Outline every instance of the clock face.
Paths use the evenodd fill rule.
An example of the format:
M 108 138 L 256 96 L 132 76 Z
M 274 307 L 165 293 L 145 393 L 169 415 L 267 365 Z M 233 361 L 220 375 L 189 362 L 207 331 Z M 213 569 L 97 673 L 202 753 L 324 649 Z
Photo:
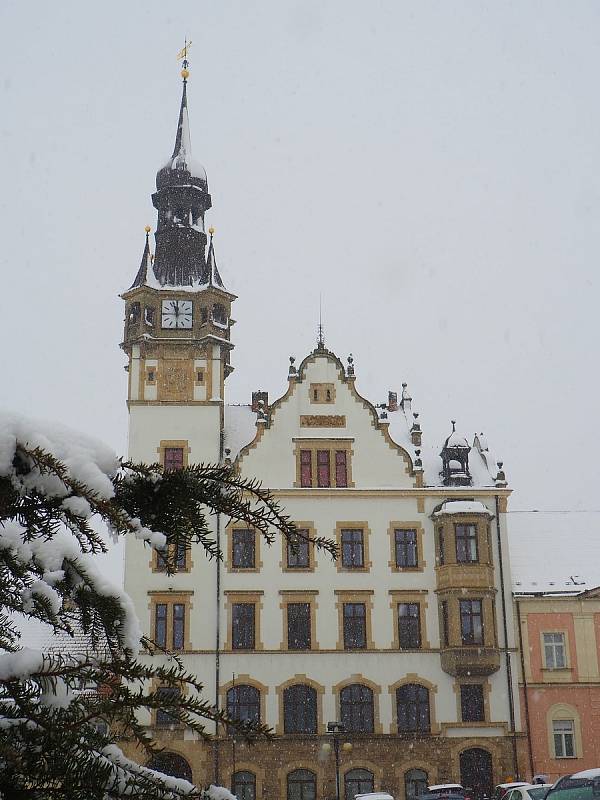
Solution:
M 162 328 L 175 328 L 192 329 L 192 301 L 186 300 L 173 300 L 170 299 L 162 301 Z

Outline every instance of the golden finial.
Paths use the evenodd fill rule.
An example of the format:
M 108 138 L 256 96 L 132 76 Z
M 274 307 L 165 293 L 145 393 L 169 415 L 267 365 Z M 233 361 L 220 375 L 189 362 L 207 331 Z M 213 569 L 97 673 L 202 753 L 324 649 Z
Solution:
M 215 232 L 215 228 L 211 226 L 208 231 L 211 237 L 212 236 L 213 236 Z
M 188 69 L 189 63 L 187 59 L 188 50 L 193 42 L 187 42 L 187 38 L 185 41 L 184 48 L 177 54 L 177 58 L 182 60 L 182 65 L 181 76 L 185 82 L 189 76 L 189 71 Z
M 145 226 L 145 231 L 146 233 L 150 233 L 151 229 L 152 228 L 148 225 Z

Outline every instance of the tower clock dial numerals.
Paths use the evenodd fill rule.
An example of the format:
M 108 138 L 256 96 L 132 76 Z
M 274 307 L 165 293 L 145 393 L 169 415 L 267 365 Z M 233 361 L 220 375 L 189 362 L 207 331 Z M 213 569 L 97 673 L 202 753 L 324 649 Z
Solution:
M 162 328 L 173 328 L 192 329 L 192 301 L 168 299 L 162 301 Z

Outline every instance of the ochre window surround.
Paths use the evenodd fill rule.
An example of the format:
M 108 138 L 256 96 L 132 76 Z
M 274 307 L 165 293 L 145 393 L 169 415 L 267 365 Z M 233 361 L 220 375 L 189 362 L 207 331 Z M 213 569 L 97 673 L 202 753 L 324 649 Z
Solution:
M 232 630 L 233 626 L 232 611 L 233 605 L 238 604 L 254 604 L 254 628 L 255 642 L 254 651 L 263 650 L 264 648 L 261 637 L 261 613 L 263 606 L 262 602 L 263 590 L 225 590 L 227 618 L 227 629 L 226 640 L 224 646 L 224 650 L 231 652 L 235 652 L 232 645 Z M 242 650 L 238 652 L 246 652 Z
M 391 521 L 388 527 L 388 533 L 390 540 L 390 557 L 389 566 L 392 572 L 423 572 L 427 565 L 424 556 L 424 548 L 423 544 L 424 530 L 422 524 L 417 521 Z M 417 539 L 417 567 L 398 567 L 396 560 L 396 549 L 395 530 L 415 530 Z
M 336 597 L 336 607 L 338 611 L 338 640 L 336 644 L 336 650 L 345 650 L 344 641 L 344 605 L 348 603 L 364 604 L 365 610 L 366 648 L 360 648 L 364 651 L 374 649 L 375 646 L 372 637 L 372 625 L 371 621 L 373 605 L 372 598 L 374 594 L 374 590 L 333 590 Z
M 285 537 L 281 535 L 282 557 L 280 563 L 280 567 L 283 572 L 314 572 L 317 565 L 317 561 L 314 544 L 310 541 L 308 544 L 309 567 L 288 566 L 288 543 Z M 316 536 L 316 530 L 314 521 L 294 521 L 294 525 L 298 531 L 306 531 L 309 537 L 313 540 Z
M 155 641 L 157 630 L 156 626 L 157 616 L 157 606 L 161 605 L 166 605 L 166 619 L 165 623 L 166 631 L 166 650 L 173 650 L 174 618 L 174 606 L 179 605 L 183 605 L 184 609 L 183 618 L 184 638 L 183 651 L 191 650 L 190 635 L 190 614 L 192 607 L 192 602 L 193 590 L 175 592 L 153 591 L 148 592 L 150 600 L 149 607 L 151 619 L 151 639 Z
M 306 439 L 297 437 L 293 439 L 295 447 L 294 452 L 296 463 L 296 479 L 293 487 L 299 488 L 350 488 L 354 487 L 352 475 L 353 438 L 332 438 Z M 336 467 L 336 452 L 345 452 L 346 480 L 344 486 L 338 486 Z M 310 465 L 311 483 L 310 487 L 303 481 L 302 462 L 302 453 L 310 453 Z M 324 475 L 325 467 L 324 463 L 319 464 L 319 453 L 329 453 L 326 472 L 329 479 L 325 482 L 318 477 Z M 305 462 L 305 473 L 307 470 L 307 463 Z
M 266 719 L 266 699 L 269 692 L 269 687 L 263 684 L 248 674 L 236 674 L 235 678 L 221 685 L 219 691 L 221 702 L 221 708 L 227 709 L 227 694 L 230 689 L 239 686 L 251 686 L 259 692 L 260 702 L 260 719 L 263 723 Z M 236 761 L 236 770 L 238 765 Z
M 455 679 L 452 687 L 456 697 L 457 723 L 466 727 L 477 727 L 478 725 L 483 727 L 489 725 L 491 721 L 490 703 L 491 687 L 489 680 L 475 677 L 460 677 Z M 472 721 L 463 722 L 462 717 L 461 690 L 461 686 L 472 684 L 481 685 L 483 690 L 484 720 L 480 722 Z
M 239 522 L 229 524 L 226 529 L 227 545 L 227 551 L 226 566 L 227 572 L 234 573 L 255 573 L 259 572 L 263 565 L 261 558 L 261 537 L 258 531 L 254 529 L 254 567 L 233 567 L 233 530 L 249 530 L 248 526 Z
M 287 608 L 290 603 L 307 603 L 310 607 L 310 627 L 311 645 L 310 650 L 319 650 L 319 643 L 316 637 L 316 618 L 318 590 L 280 590 L 279 594 L 281 597 L 280 607 L 282 611 L 282 638 L 280 649 L 292 653 L 296 652 L 300 654 L 308 652 L 303 649 L 288 649 L 288 610 Z
M 427 598 L 427 590 L 389 590 L 390 600 L 390 607 L 393 613 L 392 627 L 393 633 L 393 638 L 392 647 L 395 651 L 400 649 L 399 633 L 398 625 L 399 605 L 405 603 L 412 603 L 419 605 L 420 631 L 421 644 L 419 650 L 430 649 L 431 647 L 427 634 L 426 617 L 426 611 L 428 607 Z
M 325 734 L 326 730 L 323 718 L 323 711 L 322 707 L 325 688 L 323 685 L 303 674 L 297 674 L 275 688 L 278 699 L 278 707 L 279 711 L 278 720 L 275 730 L 276 735 L 280 736 L 284 734 L 284 708 L 283 693 L 286 688 L 296 685 L 308 685 L 316 690 L 317 702 L 317 733 L 321 735 Z
M 309 387 L 309 399 L 312 404 L 333 404 L 335 401 L 336 392 L 334 383 L 311 383 Z
M 159 462 L 165 469 L 165 450 L 173 448 L 173 449 L 177 449 L 181 448 L 183 452 L 183 467 L 187 467 L 189 464 L 189 456 L 191 453 L 188 440 L 161 440 L 157 449 L 157 453 L 159 457 Z
M 360 673 L 356 673 L 344 679 L 332 687 L 332 692 L 336 700 L 337 719 L 341 719 L 341 710 L 340 694 L 343 689 L 349 686 L 356 685 L 362 685 L 368 687 L 373 692 L 373 710 L 374 734 L 383 734 L 383 727 L 380 721 L 380 697 L 382 690 L 381 686 L 370 680 Z
M 338 558 L 336 562 L 336 567 L 338 572 L 368 572 L 372 566 L 370 558 L 370 552 L 369 543 L 371 532 L 367 522 L 363 520 L 348 520 L 336 522 L 335 538 L 338 548 Z M 343 565 L 342 538 L 342 530 L 362 530 L 363 552 L 363 567 L 348 567 Z
M 428 689 L 429 693 L 429 702 L 430 734 L 436 734 L 440 732 L 440 727 L 436 720 L 436 706 L 435 699 L 437 692 L 437 686 L 423 678 L 415 673 L 409 673 L 401 679 L 388 687 L 391 698 L 392 706 L 392 721 L 390 727 L 390 733 L 394 734 L 398 732 L 398 716 L 396 698 L 396 693 L 399 688 L 407 684 L 414 684 L 422 686 Z
M 572 666 L 570 656 L 568 629 L 553 628 L 552 630 L 544 630 L 540 632 L 540 648 L 542 663 L 542 670 L 545 676 L 552 678 L 552 673 L 560 673 L 564 670 L 570 670 Z M 564 659 L 564 666 L 560 667 L 550 665 L 548 666 L 545 637 L 548 634 L 555 636 L 562 636 Z M 554 651 L 554 655 L 556 658 L 556 645 L 560 644 L 556 642 L 554 647 L 550 648 Z
M 175 564 L 175 570 L 174 574 L 181 573 L 186 573 L 190 572 L 194 565 L 191 555 L 191 550 L 190 546 L 185 547 L 185 555 L 181 566 L 175 563 L 175 544 L 168 544 L 168 554 L 172 564 Z M 158 572 L 165 573 L 164 561 L 161 560 L 159 552 L 156 548 L 152 548 L 152 553 L 149 565 L 151 568 L 152 572 Z M 180 551 L 183 547 L 181 544 Z

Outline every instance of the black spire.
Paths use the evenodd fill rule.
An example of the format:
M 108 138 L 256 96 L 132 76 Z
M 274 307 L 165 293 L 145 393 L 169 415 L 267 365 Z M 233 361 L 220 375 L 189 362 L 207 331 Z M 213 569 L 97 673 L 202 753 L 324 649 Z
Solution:
M 136 288 L 145 284 L 147 280 L 147 271 L 149 266 L 151 266 L 151 257 L 149 239 L 150 227 L 146 226 L 146 234 L 145 245 L 139 269 L 133 282 L 129 289 Z
M 224 289 L 225 288 L 221 277 L 217 267 L 213 241 L 214 233 L 214 228 L 209 228 L 210 239 L 206 263 L 206 267 L 202 279 L 202 283 L 211 286 L 217 286 Z
M 158 212 L 158 223 L 156 233 L 156 251 L 154 261 L 154 273 L 158 282 L 164 287 L 186 285 L 201 281 L 206 268 L 205 253 L 207 239 L 204 229 L 204 213 L 212 206 L 205 169 L 192 158 L 187 99 L 187 61 L 184 61 L 182 94 L 174 149 L 172 155 L 158 172 L 156 178 L 157 191 L 152 196 L 153 203 Z

